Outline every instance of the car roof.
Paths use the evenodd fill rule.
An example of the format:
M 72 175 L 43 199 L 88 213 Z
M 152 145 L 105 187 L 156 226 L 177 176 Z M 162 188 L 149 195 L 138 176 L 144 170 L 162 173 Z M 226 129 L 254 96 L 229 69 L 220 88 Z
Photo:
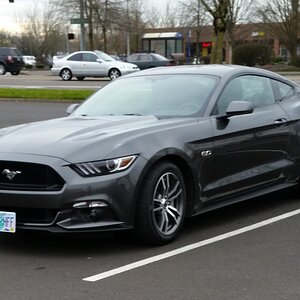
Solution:
M 238 65 L 220 64 L 210 64 L 208 65 L 187 65 L 167 67 L 158 67 L 140 71 L 126 76 L 128 77 L 130 76 L 132 77 L 136 76 L 151 75 L 156 75 L 179 74 L 195 74 L 212 75 L 220 77 L 225 77 L 229 76 L 230 77 L 241 74 L 254 74 L 262 76 L 266 76 L 281 80 L 281 81 L 285 81 L 290 83 L 290 81 L 284 77 L 270 71 L 258 68 Z

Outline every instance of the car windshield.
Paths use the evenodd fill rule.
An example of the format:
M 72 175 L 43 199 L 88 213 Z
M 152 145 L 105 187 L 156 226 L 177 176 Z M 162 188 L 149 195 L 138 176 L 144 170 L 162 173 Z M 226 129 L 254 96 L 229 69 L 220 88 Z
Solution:
M 114 58 L 107 54 L 99 50 L 95 50 L 94 52 L 96 53 L 99 58 L 100 58 L 104 61 L 109 61 L 107 62 L 112 61 L 116 61 Z
M 167 117 L 192 116 L 199 113 L 213 90 L 218 80 L 217 76 L 199 75 L 154 75 L 148 76 L 132 77 L 120 79 L 109 84 L 94 94 L 77 109 L 72 115 L 75 116 L 86 116 L 95 117 L 103 115 L 154 115 L 158 117 Z
M 9 55 L 14 56 L 22 56 L 21 52 L 17 49 L 13 48 L 9 49 Z

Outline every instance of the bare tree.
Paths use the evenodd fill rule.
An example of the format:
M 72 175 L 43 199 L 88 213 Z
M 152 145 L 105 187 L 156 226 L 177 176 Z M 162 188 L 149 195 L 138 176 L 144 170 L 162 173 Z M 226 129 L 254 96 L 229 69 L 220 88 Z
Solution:
M 259 7 L 257 11 L 267 30 L 272 33 L 273 37 L 275 37 L 280 40 L 284 43 L 289 53 L 290 57 L 290 63 L 295 66 L 297 58 L 297 40 L 299 28 L 299 13 L 300 5 L 299 0 L 266 0 L 264 4 Z
M 153 5 L 151 5 L 145 13 L 146 21 L 147 25 L 152 28 L 175 28 L 179 26 L 182 26 L 186 24 L 186 20 L 184 18 L 190 19 L 190 16 L 186 14 L 186 8 L 181 2 L 179 5 L 171 1 L 166 3 L 165 8 L 160 9 Z
M 66 36 L 62 32 L 62 28 L 65 28 L 65 24 L 62 19 L 60 14 L 50 2 L 46 2 L 48 3 L 43 3 L 43 8 L 40 4 L 35 4 L 32 8 L 28 9 L 26 16 L 21 27 L 23 28 L 22 33 L 21 44 L 23 42 L 22 49 L 26 49 L 32 54 L 38 57 L 41 62 L 49 54 L 55 52 L 55 48 L 61 42 L 62 36 Z
M 181 11 L 180 20 L 180 26 L 191 28 L 193 28 L 196 32 L 196 53 L 198 59 L 199 58 L 200 55 L 200 37 L 203 26 L 207 24 L 209 21 L 207 16 L 207 12 L 200 0 L 191 0 L 187 2 L 186 1 L 182 2 L 180 2 L 179 10 Z M 198 63 L 200 61 L 197 59 Z
M 0 46 L 11 46 L 12 44 L 12 39 L 13 39 L 12 35 L 8 32 L 4 30 L 0 30 Z
M 234 28 L 236 24 L 242 22 L 246 20 L 248 21 L 249 20 L 249 16 L 252 12 L 251 6 L 252 8 L 254 1 L 255 0 L 230 0 L 229 8 L 228 9 L 227 22 L 225 39 L 226 45 L 226 62 L 228 63 L 232 63 L 232 48 L 234 44 Z
M 228 15 L 230 4 L 230 0 L 200 0 L 206 9 L 213 19 L 214 34 L 212 50 L 211 57 L 211 63 L 222 63 L 223 59 L 223 48 L 224 36 L 226 32 L 227 28 Z

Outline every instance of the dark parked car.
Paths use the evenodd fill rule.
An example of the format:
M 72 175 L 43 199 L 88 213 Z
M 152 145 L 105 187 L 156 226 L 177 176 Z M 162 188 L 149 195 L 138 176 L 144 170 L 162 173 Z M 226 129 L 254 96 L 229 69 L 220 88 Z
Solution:
M 276 74 L 258 69 L 239 66 L 218 65 L 159 68 L 138 72 L 119 78 L 98 91 L 80 106 L 73 105 L 69 108 L 70 116 L 63 118 L 0 129 L 0 230 L 13 232 L 20 229 L 73 233 L 100 232 L 131 229 L 140 240 L 153 244 L 162 244 L 170 242 L 178 235 L 186 218 L 223 206 L 289 187 L 298 185 L 300 173 L 300 89 L 298 85 Z
M 9 47 L 0 47 L 0 75 L 4 75 L 6 72 L 10 72 L 13 75 L 18 75 L 25 65 L 25 64 L 23 60 L 21 52 L 18 49 Z
M 159 54 L 153 53 L 135 53 L 137 54 L 132 54 L 127 57 L 126 61 L 134 64 L 138 66 L 141 70 L 155 67 L 168 66 L 174 65 L 175 64 L 173 60 L 170 60 L 163 56 Z

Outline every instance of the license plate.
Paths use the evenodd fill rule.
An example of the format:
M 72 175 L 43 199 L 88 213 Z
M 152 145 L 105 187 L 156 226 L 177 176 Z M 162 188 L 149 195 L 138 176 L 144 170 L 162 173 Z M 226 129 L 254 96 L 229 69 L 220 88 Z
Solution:
M 4 232 L 15 233 L 16 229 L 16 213 L 12 212 L 10 212 L 0 211 L 0 232 Z

